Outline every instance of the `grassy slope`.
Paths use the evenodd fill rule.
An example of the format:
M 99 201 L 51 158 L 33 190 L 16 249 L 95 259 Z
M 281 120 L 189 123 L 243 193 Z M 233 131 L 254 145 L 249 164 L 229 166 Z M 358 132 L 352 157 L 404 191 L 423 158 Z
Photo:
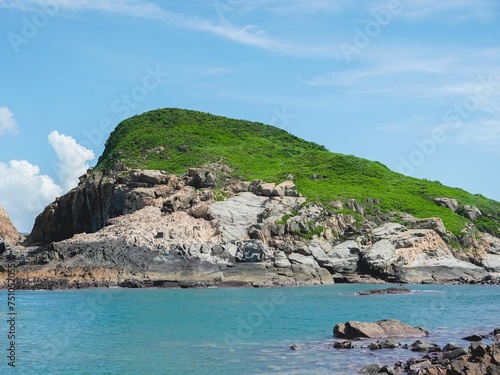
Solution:
M 130 118 L 120 123 L 110 137 L 103 155 L 99 159 L 97 168 L 110 168 L 118 159 L 131 168 L 162 169 L 174 174 L 184 173 L 188 167 L 198 167 L 208 162 L 222 160 L 234 169 L 234 174 L 244 180 L 261 179 L 270 182 L 282 182 L 289 173 L 293 174 L 299 191 L 311 200 L 326 202 L 333 199 L 353 198 L 361 200 L 368 197 L 380 199 L 381 209 L 407 212 L 419 217 L 440 216 L 449 230 L 457 235 L 464 226 L 466 219 L 445 208 L 436 206 L 429 198 L 443 196 L 455 198 L 462 204 L 473 204 L 488 216 L 476 223 L 480 229 L 500 234 L 498 230 L 500 219 L 500 203 L 467 192 L 461 189 L 447 187 L 435 182 L 408 177 L 391 171 L 382 164 L 348 155 L 332 153 L 321 146 L 298 138 L 278 128 L 248 121 L 230 119 L 205 113 L 178 109 L 160 109 Z M 322 175 L 324 179 L 314 180 L 309 178 L 313 174 Z M 179 151 L 178 146 L 187 146 L 188 152 Z

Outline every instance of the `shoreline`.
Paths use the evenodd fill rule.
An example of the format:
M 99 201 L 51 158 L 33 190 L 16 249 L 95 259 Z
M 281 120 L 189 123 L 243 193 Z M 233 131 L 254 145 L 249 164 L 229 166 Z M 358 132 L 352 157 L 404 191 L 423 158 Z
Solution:
M 421 285 L 436 286 L 458 286 L 499 287 L 500 283 L 498 280 L 494 283 L 481 282 L 475 281 L 455 281 L 436 283 L 394 283 L 382 281 L 372 282 L 339 282 L 331 284 L 316 284 L 300 282 L 292 283 L 260 283 L 249 281 L 230 281 L 214 282 L 169 280 L 152 282 L 147 283 L 136 280 L 127 280 L 118 284 L 113 284 L 106 282 L 73 282 L 67 285 L 65 281 L 58 280 L 53 282 L 47 281 L 46 287 L 40 287 L 41 282 L 34 285 L 20 285 L 16 282 L 15 290 L 38 291 L 58 291 L 90 289 L 193 289 L 257 289 L 280 288 L 307 287 L 342 285 L 367 285 L 374 286 L 373 290 L 378 289 L 384 290 L 396 286 L 404 288 Z M 3 282 L 0 287 L 0 291 L 8 291 L 7 287 Z M 64 287 L 60 286 L 65 283 Z

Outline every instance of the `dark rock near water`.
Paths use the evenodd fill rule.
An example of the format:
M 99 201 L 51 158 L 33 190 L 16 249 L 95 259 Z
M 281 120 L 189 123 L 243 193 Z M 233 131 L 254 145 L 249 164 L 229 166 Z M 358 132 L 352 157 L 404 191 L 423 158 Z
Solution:
M 387 349 L 393 349 L 398 347 L 402 345 L 396 340 L 392 338 L 382 341 L 372 342 L 368 347 L 368 349 L 372 350 Z
M 404 294 L 411 293 L 411 290 L 407 288 L 403 287 L 389 287 L 391 288 L 379 289 L 374 289 L 363 291 L 358 292 L 357 295 L 363 295 L 361 296 L 370 295 L 391 294 Z
M 347 340 L 342 340 L 344 341 L 335 341 L 333 345 L 333 348 L 338 349 L 353 349 L 352 342 Z
M 468 335 L 470 336 L 463 337 L 463 340 L 474 342 L 483 340 L 482 339 L 482 336 L 477 334 L 472 334 L 474 335 Z
M 418 340 L 411 344 L 410 346 L 411 350 L 417 352 L 427 352 L 425 353 L 441 352 L 441 349 L 439 345 L 426 341 Z
M 143 283 L 138 280 L 128 279 L 130 280 L 126 280 L 119 284 L 119 286 L 126 288 L 142 288 L 144 287 Z

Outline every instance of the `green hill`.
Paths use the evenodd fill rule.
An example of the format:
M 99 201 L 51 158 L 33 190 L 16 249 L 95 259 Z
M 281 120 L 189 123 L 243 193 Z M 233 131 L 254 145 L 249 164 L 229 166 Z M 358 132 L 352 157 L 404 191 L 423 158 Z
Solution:
M 184 173 L 189 167 L 200 167 L 208 162 L 222 161 L 233 169 L 234 176 L 244 180 L 261 179 L 270 182 L 282 182 L 290 173 L 294 176 L 297 189 L 310 200 L 327 203 L 332 200 L 353 198 L 363 201 L 367 198 L 379 199 L 382 212 L 396 211 L 407 212 L 419 218 L 440 216 L 448 229 L 458 236 L 467 223 L 467 219 L 446 208 L 438 206 L 431 199 L 437 197 L 456 198 L 461 205 L 468 204 L 477 206 L 485 216 L 475 222 L 478 229 L 500 236 L 500 203 L 481 196 L 471 194 L 461 189 L 447 187 L 436 181 L 421 180 L 395 173 L 380 163 L 348 155 L 334 153 L 317 144 L 303 140 L 273 126 L 241 120 L 236 120 L 200 112 L 180 109 L 158 109 L 122 121 L 109 137 L 106 147 L 97 164 L 96 169 L 112 168 L 118 160 L 130 168 L 157 169 L 176 174 Z M 322 178 L 311 178 L 312 174 Z

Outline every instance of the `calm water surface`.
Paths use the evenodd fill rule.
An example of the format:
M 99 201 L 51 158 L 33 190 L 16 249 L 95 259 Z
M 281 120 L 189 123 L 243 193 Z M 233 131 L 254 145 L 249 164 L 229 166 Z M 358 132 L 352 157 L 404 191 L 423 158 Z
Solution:
M 363 365 L 371 363 L 393 363 L 414 354 L 403 349 L 370 352 L 364 349 L 341 351 L 330 349 L 327 344 L 333 343 L 332 329 L 335 324 L 349 320 L 371 321 L 390 318 L 425 327 L 432 333 L 431 340 L 443 345 L 451 340 L 467 345 L 460 337 L 478 332 L 488 332 L 500 325 L 500 287 L 476 286 L 409 286 L 414 291 L 408 295 L 356 296 L 355 292 L 376 287 L 368 285 L 334 285 L 326 286 L 268 289 L 150 289 L 146 290 L 102 289 L 71 291 L 18 291 L 16 297 L 16 368 L 9 367 L 6 354 L 0 357 L 0 374 L 261 374 L 355 374 Z M 0 343 L 3 354 L 8 350 L 7 295 L 5 291 L 0 291 Z M 292 351 L 288 347 L 295 343 L 303 345 L 304 350 Z

